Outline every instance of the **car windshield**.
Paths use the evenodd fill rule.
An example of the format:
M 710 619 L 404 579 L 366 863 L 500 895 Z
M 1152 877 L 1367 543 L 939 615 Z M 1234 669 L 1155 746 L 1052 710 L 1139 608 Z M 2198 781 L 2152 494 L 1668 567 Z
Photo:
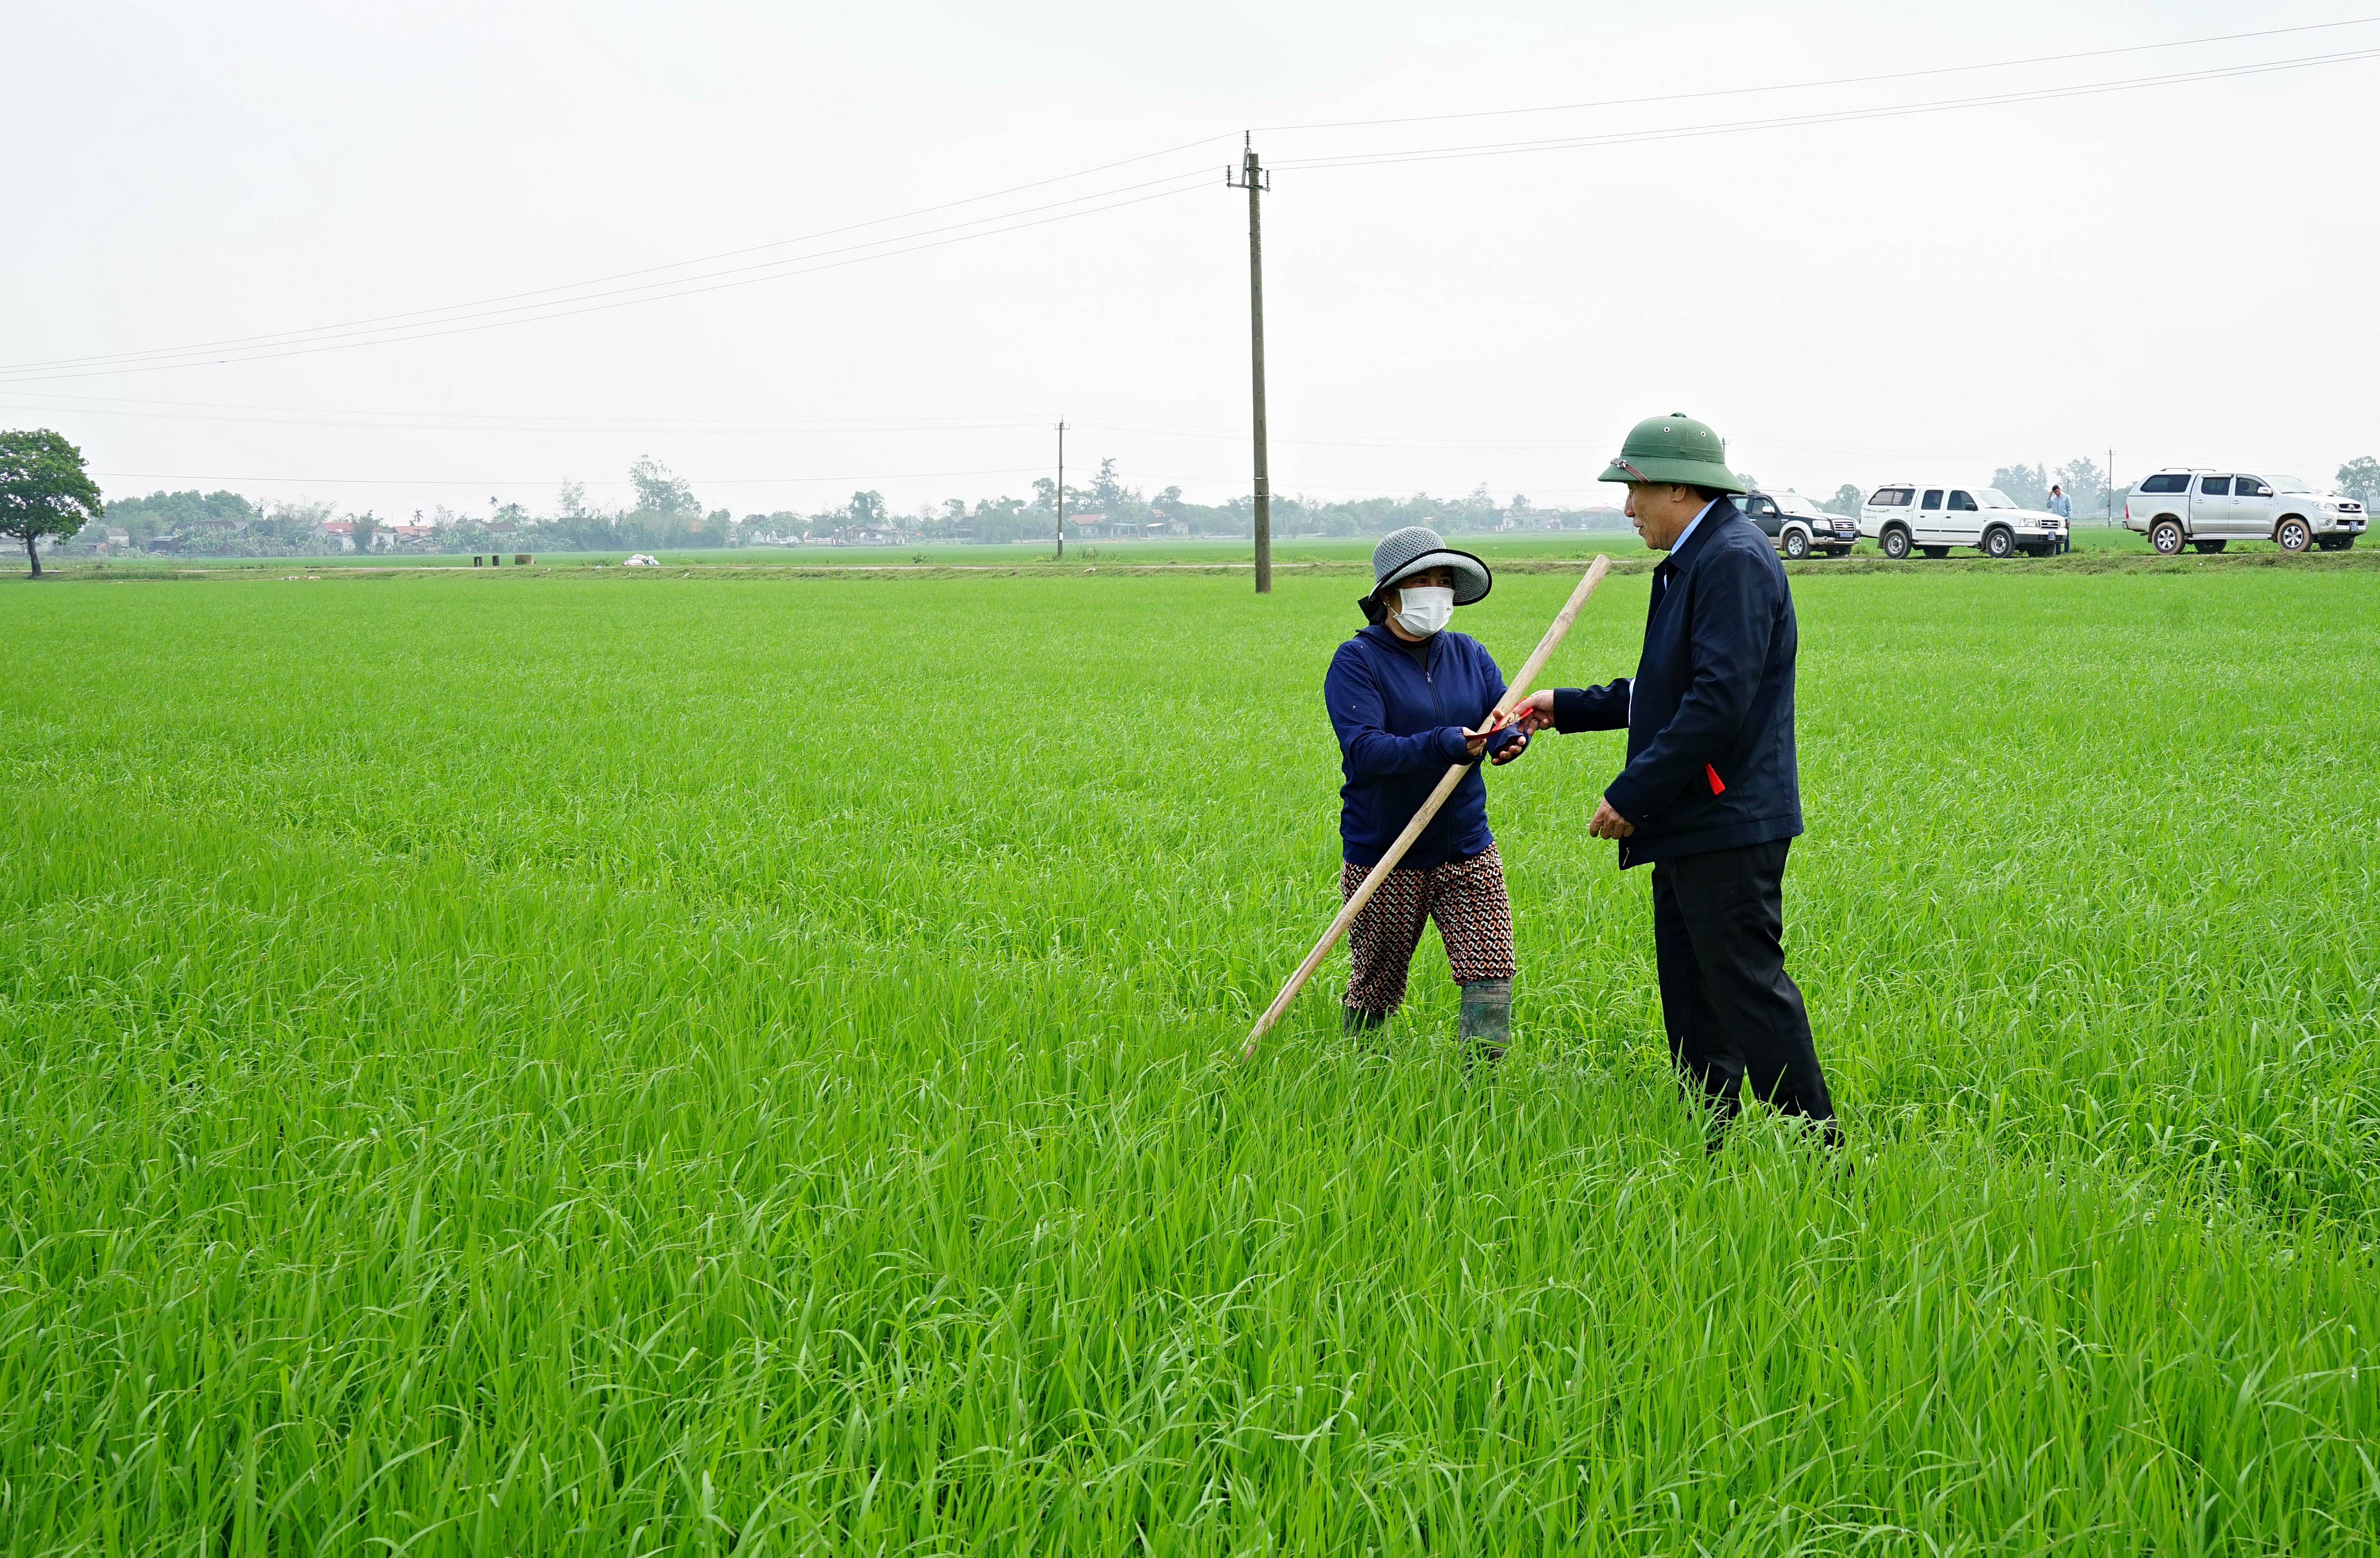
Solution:
M 2283 475 L 2266 479 L 2277 493 L 2311 493 L 2315 490 L 2303 480 L 2293 476 Z
M 1979 489 L 1976 495 L 1985 507 L 2015 509 L 2020 506 L 1999 490 L 1991 488 Z

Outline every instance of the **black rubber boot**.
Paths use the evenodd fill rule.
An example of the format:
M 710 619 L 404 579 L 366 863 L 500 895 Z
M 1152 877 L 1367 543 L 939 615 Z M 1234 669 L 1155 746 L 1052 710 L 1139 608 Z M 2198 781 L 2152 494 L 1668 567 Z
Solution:
M 1359 1007 L 1342 1007 L 1342 1031 L 1349 1036 L 1356 1036 L 1376 1031 L 1383 1028 L 1387 1021 L 1386 1014 L 1377 1014 Z
M 1501 1059 L 1510 1042 L 1512 980 L 1508 978 L 1462 983 L 1462 1000 L 1458 1034 L 1466 1065 L 1475 1063 L 1492 1065 Z

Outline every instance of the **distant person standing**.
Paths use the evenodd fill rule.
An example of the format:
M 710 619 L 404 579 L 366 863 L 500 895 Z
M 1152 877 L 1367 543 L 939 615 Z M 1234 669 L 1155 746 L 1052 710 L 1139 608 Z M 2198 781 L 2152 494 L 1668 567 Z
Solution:
M 2070 536 L 2072 525 L 2072 507 L 2070 500 L 2063 492 L 2059 484 L 2052 483 L 2046 504 L 2047 509 L 2066 522 L 2056 550 L 2060 554 L 2070 551 Z
M 1746 485 L 1727 468 L 1724 444 L 1708 426 L 1680 414 L 1638 423 L 1599 480 L 1627 484 L 1627 512 L 1648 546 L 1669 555 L 1655 570 L 1638 672 L 1600 688 L 1539 690 L 1514 709 L 1523 731 L 1627 729 L 1627 761 L 1597 804 L 1587 833 L 1616 841 L 1621 869 L 1649 862 L 1659 994 L 1673 1062 L 1711 1110 L 1712 1149 L 1746 1092 L 1814 1124 L 1830 1146 L 1837 1138 L 1835 1114 L 1800 991 L 1783 967 L 1782 882 L 1791 839 L 1803 833 L 1794 736 L 1794 677 L 1799 632 L 1787 577 L 1767 538 L 1731 501 Z

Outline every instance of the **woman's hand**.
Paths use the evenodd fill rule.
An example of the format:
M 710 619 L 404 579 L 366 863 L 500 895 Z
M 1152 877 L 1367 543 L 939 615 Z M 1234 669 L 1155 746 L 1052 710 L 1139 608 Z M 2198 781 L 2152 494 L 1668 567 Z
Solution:
M 1463 727 L 1467 758 L 1477 761 L 1485 751 L 1487 741 L 1500 731 L 1512 732 L 1512 738 L 1496 751 L 1489 760 L 1494 765 L 1501 765 L 1519 756 L 1527 745 L 1527 735 L 1510 723 L 1485 722 L 1477 728 Z
M 1511 721 L 1525 735 L 1554 725 L 1553 712 L 1555 694 L 1551 688 L 1538 690 L 1513 707 Z

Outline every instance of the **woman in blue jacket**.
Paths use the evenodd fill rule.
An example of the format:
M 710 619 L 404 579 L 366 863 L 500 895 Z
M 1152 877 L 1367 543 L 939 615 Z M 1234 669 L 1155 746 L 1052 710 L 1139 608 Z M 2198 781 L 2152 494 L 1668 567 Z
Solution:
M 1325 679 L 1325 700 L 1342 753 L 1342 902 L 1353 895 L 1452 763 L 1506 762 L 1521 754 L 1528 737 L 1515 728 L 1480 732 L 1507 687 L 1492 658 L 1474 639 L 1447 629 L 1454 608 L 1484 599 L 1493 584 L 1488 566 L 1476 556 L 1445 548 L 1434 530 L 1414 526 L 1384 537 L 1373 554 L 1376 588 L 1359 603 L 1370 625 L 1338 648 Z M 1484 781 L 1474 768 L 1349 928 L 1353 973 L 1342 1004 L 1349 1033 L 1380 1027 L 1403 999 L 1409 965 L 1426 919 L 1436 920 L 1463 997 L 1460 1035 L 1483 1059 L 1495 1060 L 1509 1041 L 1513 947 L 1511 912 L 1498 853 L 1487 822 Z

